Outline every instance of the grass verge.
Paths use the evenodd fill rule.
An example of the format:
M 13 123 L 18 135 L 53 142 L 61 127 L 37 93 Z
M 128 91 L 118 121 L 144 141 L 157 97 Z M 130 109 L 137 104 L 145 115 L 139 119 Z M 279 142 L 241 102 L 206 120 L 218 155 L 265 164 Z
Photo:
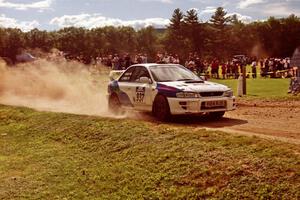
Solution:
M 146 122 L 130 120 L 118 120 L 95 117 L 43 112 L 37 112 L 30 109 L 0 106 L 0 199 L 201 199 L 205 198 L 216 199 L 239 199 L 243 198 L 260 199 L 300 199 L 300 146 L 265 140 L 253 137 L 236 136 L 220 132 L 207 131 L 190 127 L 180 127 L 172 125 L 158 125 Z
M 300 95 L 296 96 L 287 93 L 288 91 L 289 86 L 290 82 L 290 79 L 270 79 L 260 78 L 254 79 L 250 78 L 252 79 L 247 79 L 247 96 L 242 97 L 248 99 L 254 99 L 275 100 L 300 100 Z M 227 79 L 225 80 L 221 79 L 215 80 L 217 79 L 213 79 L 212 82 L 215 82 L 226 85 L 231 88 L 232 88 L 236 96 L 237 90 L 238 80 L 234 79 Z

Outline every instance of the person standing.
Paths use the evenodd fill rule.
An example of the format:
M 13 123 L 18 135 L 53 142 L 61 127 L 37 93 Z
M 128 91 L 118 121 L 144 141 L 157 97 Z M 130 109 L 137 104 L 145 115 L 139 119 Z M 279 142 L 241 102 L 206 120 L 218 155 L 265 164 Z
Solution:
M 125 59 L 125 69 L 126 69 L 130 66 L 131 66 L 132 63 L 130 55 L 127 53 L 125 56 L 124 61 Z
M 113 70 L 119 70 L 120 66 L 119 60 L 119 56 L 116 54 L 115 54 L 113 59 L 112 60 L 112 66 Z
M 138 54 L 136 59 L 136 63 L 139 64 L 143 63 L 143 61 L 142 54 Z
M 166 52 L 163 58 L 162 61 L 164 64 L 169 64 L 170 63 L 170 59 L 167 53 Z
M 142 63 L 148 63 L 148 57 L 146 53 L 142 56 Z
M 257 77 L 257 62 L 254 60 L 251 65 L 252 71 L 252 76 L 255 80 Z
M 193 72 L 195 71 L 195 65 L 196 67 L 195 62 L 195 61 L 193 57 L 190 57 L 186 63 L 186 67 Z
M 211 67 L 211 71 L 212 77 L 219 79 L 219 64 L 217 59 L 216 59 L 212 62 Z
M 174 62 L 172 63 L 176 64 L 180 64 L 180 60 L 178 55 L 176 54 L 175 53 Z
M 227 67 L 229 66 L 225 63 L 223 63 L 222 66 L 222 75 L 223 79 L 226 79 Z
M 199 77 L 201 75 L 203 71 L 202 68 L 202 64 L 200 59 L 201 58 L 197 56 L 195 62 L 196 73 L 197 73 Z

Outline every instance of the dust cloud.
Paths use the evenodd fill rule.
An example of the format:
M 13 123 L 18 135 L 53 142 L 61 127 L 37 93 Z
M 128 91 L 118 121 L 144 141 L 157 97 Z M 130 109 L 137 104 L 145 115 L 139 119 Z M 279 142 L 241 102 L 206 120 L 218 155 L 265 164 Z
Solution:
M 74 62 L 67 62 L 65 61 L 57 63 L 44 60 L 39 60 L 32 63 L 21 64 L 11 67 L 6 66 L 4 63 L 0 61 L 0 104 L 29 107 L 42 111 L 62 112 L 67 113 L 113 117 L 108 111 L 106 96 L 107 92 L 107 84 L 109 80 L 108 75 L 108 70 L 103 67 L 99 70 Z

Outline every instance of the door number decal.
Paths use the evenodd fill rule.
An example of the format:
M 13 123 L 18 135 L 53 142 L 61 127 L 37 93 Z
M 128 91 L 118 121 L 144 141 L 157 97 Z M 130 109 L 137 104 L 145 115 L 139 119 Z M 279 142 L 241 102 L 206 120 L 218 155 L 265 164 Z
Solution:
M 144 101 L 145 93 L 145 89 L 146 91 L 145 87 L 136 87 L 136 98 L 134 98 L 134 101 L 138 103 L 143 103 Z

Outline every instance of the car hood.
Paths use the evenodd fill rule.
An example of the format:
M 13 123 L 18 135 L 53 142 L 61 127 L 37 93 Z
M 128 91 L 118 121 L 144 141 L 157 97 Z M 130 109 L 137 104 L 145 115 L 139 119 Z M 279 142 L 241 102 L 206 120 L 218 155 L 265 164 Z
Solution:
M 160 82 L 159 84 L 171 87 L 173 87 L 182 91 L 193 92 L 210 92 L 225 91 L 230 90 L 230 88 L 224 85 L 216 83 L 206 81 L 197 83 L 192 83 L 181 81 L 177 81 L 175 82 Z

